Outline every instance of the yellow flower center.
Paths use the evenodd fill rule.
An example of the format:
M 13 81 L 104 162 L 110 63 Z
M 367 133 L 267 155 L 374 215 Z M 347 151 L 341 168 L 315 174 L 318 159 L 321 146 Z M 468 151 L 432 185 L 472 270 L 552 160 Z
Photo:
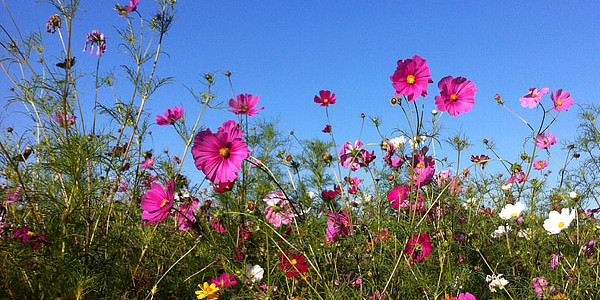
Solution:
M 329 101 L 329 99 L 328 98 L 324 98 L 323 101 L 323 103 L 328 103 Z
M 250 274 L 248 277 L 251 279 L 254 278 L 255 275 L 254 274 Z
M 559 229 L 560 228 L 564 227 L 565 223 L 564 222 L 560 222 L 558 225 Z
M 291 262 L 292 265 L 296 265 L 298 263 L 296 259 L 292 259 Z
M 561 100 L 558 100 L 556 104 L 559 106 L 563 106 L 561 105 L 563 104 Z
M 220 149 L 219 150 L 219 154 L 221 157 L 226 159 L 230 157 L 230 153 L 229 148 L 224 147 Z
M 409 84 L 414 84 L 415 82 L 415 76 L 413 75 L 408 75 L 406 79 L 406 82 Z
M 537 98 L 539 96 L 536 94 L 532 94 L 533 99 L 534 98 Z
M 421 163 L 417 163 L 416 168 L 421 168 L 422 167 Z
M 34 236 L 36 234 L 34 232 L 30 231 L 29 230 L 26 234 L 30 236 Z
M 450 98 L 453 102 L 457 101 L 457 99 L 458 99 L 456 94 L 452 94 Z
M 164 199 L 163 200 L 160 206 L 161 208 L 166 205 L 166 204 L 168 200 L 166 198 Z
M 511 213 L 511 217 L 516 217 L 519 215 L 517 213 L 513 213 L 512 215 Z

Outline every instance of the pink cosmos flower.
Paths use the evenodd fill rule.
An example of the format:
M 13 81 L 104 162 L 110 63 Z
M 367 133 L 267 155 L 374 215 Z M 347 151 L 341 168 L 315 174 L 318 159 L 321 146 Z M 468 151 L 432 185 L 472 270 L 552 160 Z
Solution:
M 542 170 L 548 166 L 550 164 L 545 160 L 536 160 L 533 165 L 536 170 Z
M 180 227 L 178 229 L 182 231 L 186 231 L 196 222 L 196 218 L 195 218 L 193 213 L 196 209 L 199 202 L 199 200 L 195 199 L 190 202 L 182 205 L 178 209 L 180 213 L 178 215 L 177 223 Z
M 463 77 L 454 78 L 451 76 L 447 76 L 440 80 L 438 84 L 440 91 L 440 95 L 435 97 L 436 108 L 441 111 L 448 111 L 449 114 L 453 116 L 457 116 L 461 113 L 469 112 L 474 105 L 474 97 L 476 93 L 476 87 L 474 83 Z
M 88 45 L 90 45 L 90 54 L 93 54 L 94 50 L 94 45 L 96 45 L 97 49 L 97 50 L 96 54 L 99 56 L 106 51 L 106 44 L 105 35 L 97 30 L 93 30 L 93 32 L 86 35 L 86 43 L 83 52 L 86 52 L 87 50 Z
M 396 154 L 396 150 L 394 145 L 392 143 L 388 142 L 386 146 L 386 153 L 383 159 L 386 164 L 391 167 L 394 168 L 401 167 L 404 162 L 402 158 L 403 157 L 394 157 L 394 154 Z
M 322 90 L 319 92 L 319 96 L 315 96 L 314 98 L 314 102 L 317 103 L 321 103 L 321 106 L 329 106 L 330 104 L 334 104 L 336 103 L 335 94 L 327 90 Z
M 405 248 L 405 253 L 411 256 L 410 261 L 411 265 L 415 262 L 421 261 L 425 258 L 429 256 L 429 255 L 432 250 L 432 246 L 429 241 L 429 237 L 427 233 L 422 233 L 420 234 L 416 234 L 411 238 L 409 240 Z
M 397 209 L 400 205 L 401 201 L 403 203 L 409 196 L 409 186 L 407 185 L 396 185 L 393 189 L 388 192 L 387 196 L 388 200 L 390 203 L 392 208 Z
M 29 242 L 33 250 L 37 250 L 41 248 L 42 244 L 48 244 L 45 234 L 36 234 L 27 226 L 23 225 L 18 229 L 14 232 L 13 237 L 16 239 L 21 239 L 22 243 L 25 244 Z
M 276 227 L 279 227 L 283 224 L 287 225 L 291 223 L 295 215 L 292 207 L 291 206 L 290 200 L 286 199 L 285 195 L 279 192 L 275 192 L 266 196 L 263 200 L 267 205 L 264 211 L 267 221 L 272 224 Z
M 140 164 L 140 168 L 147 169 L 152 169 L 153 167 L 154 161 L 155 163 L 155 158 L 153 157 L 143 160 L 145 161 L 141 163 L 143 164 Z
M 556 144 L 556 136 L 553 137 L 551 131 L 549 131 L 545 134 L 546 135 L 542 134 L 537 137 L 536 144 L 536 146 L 541 149 L 549 149 L 552 145 Z
M 551 258 L 550 265 L 551 270 L 554 270 L 559 263 L 559 258 L 562 257 L 562 253 L 560 254 L 551 254 Z
M 398 60 L 396 69 L 393 75 L 389 76 L 396 91 L 394 95 L 397 97 L 406 96 L 409 102 L 413 102 L 420 96 L 427 97 L 427 87 L 429 83 L 433 83 L 430 75 L 430 71 L 426 60 L 416 54 L 412 59 Z
M 526 174 L 522 171 L 515 171 L 511 176 L 505 183 L 504 185 L 515 183 L 515 182 L 522 183 L 526 181 Z
M 326 243 L 328 244 L 335 241 L 342 235 L 352 235 L 352 230 L 349 217 L 346 211 L 342 210 L 341 213 L 331 212 L 331 211 L 326 214 L 329 218 L 327 222 L 326 237 Z
M 573 99 L 570 97 L 570 93 L 566 91 L 563 92 L 562 89 L 560 89 L 556 91 L 556 96 L 553 92 L 551 95 L 551 99 L 553 100 L 554 104 L 553 108 L 557 111 L 561 111 L 566 110 L 571 107 L 573 103 Z
M 547 88 L 543 88 L 540 90 L 538 90 L 534 87 L 533 87 L 529 89 L 530 92 L 526 95 L 522 97 L 519 99 L 522 106 L 525 107 L 530 108 L 534 108 L 541 100 L 542 95 L 548 93 L 549 89 Z
M 375 158 L 374 151 L 371 153 L 363 149 L 359 149 L 364 145 L 360 140 L 356 140 L 355 145 L 349 142 L 346 142 L 340 152 L 340 161 L 344 168 L 351 168 L 352 171 L 355 171 L 361 168 L 369 165 Z
M 250 155 L 250 151 L 242 137 L 242 132 L 238 125 L 235 121 L 230 120 L 224 123 L 217 133 L 212 133 L 210 129 L 199 132 L 194 139 L 194 144 L 191 151 L 197 168 L 203 172 L 211 182 L 217 184 L 223 182 L 232 182 L 237 178 L 237 174 L 241 168 L 242 161 Z
M 452 297 L 447 300 L 476 300 L 475 296 L 469 293 L 461 293 L 457 296 L 459 297 Z
M 134 11 L 136 11 L 137 6 L 139 2 L 139 0 L 129 0 L 130 4 L 129 6 L 122 6 L 116 5 L 116 8 L 119 12 L 119 16 L 123 17 Z
M 363 182 L 363 179 L 359 179 L 358 177 L 349 177 L 347 176 L 343 179 L 350 184 L 352 186 L 356 186 L 361 185 L 359 184 Z
M 548 285 L 548 281 L 543 277 L 537 277 L 532 279 L 532 287 L 540 300 L 542 298 L 545 296 L 555 292 L 555 288 L 551 286 L 552 287 L 545 287 Z
M 408 163 L 410 163 L 411 173 L 409 177 L 411 179 L 411 183 L 415 189 L 426 185 L 430 183 L 435 173 L 435 167 L 434 169 L 435 162 L 431 156 L 426 156 L 428 149 L 426 146 L 419 150 L 414 151 L 412 156 L 406 156 L 404 160 Z
M 179 119 L 183 116 L 184 112 L 183 108 L 173 107 L 173 109 L 167 109 L 165 112 L 165 116 L 157 115 L 156 117 L 156 121 L 159 126 L 171 125 L 173 124 Z
M 62 113 L 64 112 L 57 111 L 52 117 L 54 121 L 60 125 L 61 126 L 69 126 L 75 124 L 77 120 L 77 116 L 71 116 L 68 114 Z
M 326 125 L 324 129 L 321 131 L 324 133 L 330 133 L 332 128 L 331 125 Z
M 217 288 L 221 289 L 228 288 L 237 284 L 239 282 L 235 280 L 232 280 L 236 277 L 235 276 L 230 274 L 224 273 L 221 274 L 221 275 L 217 277 L 212 279 L 209 283 L 210 284 L 215 284 Z
M 14 189 L 10 189 L 6 190 L 7 201 L 6 199 L 3 204 L 7 204 L 19 201 L 23 198 L 23 190 L 22 186 L 18 186 Z
M 214 231 L 218 233 L 224 233 L 229 231 L 224 227 L 223 221 L 216 215 L 211 217 L 211 226 L 213 230 Z
M 146 226 L 153 223 L 157 223 L 165 219 L 169 214 L 174 202 L 174 195 L 175 181 L 170 179 L 169 183 L 165 182 L 166 191 L 159 183 L 152 183 L 151 188 L 145 192 L 141 202 L 141 207 L 143 210 L 142 219 L 150 221 L 143 224 Z
M 261 107 L 256 109 L 255 108 L 258 104 L 259 100 L 259 96 L 254 96 L 250 94 L 240 94 L 236 96 L 236 100 L 232 99 L 229 100 L 229 106 L 233 109 L 229 111 L 234 113 L 238 115 L 245 115 L 252 116 L 256 115 L 258 111 L 259 111 L 265 108 Z

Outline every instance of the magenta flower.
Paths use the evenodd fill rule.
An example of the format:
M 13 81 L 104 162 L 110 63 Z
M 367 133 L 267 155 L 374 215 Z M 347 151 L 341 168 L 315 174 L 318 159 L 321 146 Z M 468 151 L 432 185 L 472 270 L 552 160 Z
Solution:
M 327 222 L 326 237 L 326 243 L 328 244 L 335 241 L 342 235 L 352 235 L 352 225 L 350 224 L 350 220 L 348 215 L 346 211 L 342 210 L 341 213 L 329 212 L 326 214 L 329 218 Z
M 539 299 L 543 298 L 547 295 L 551 294 L 555 292 L 555 288 L 551 286 L 552 287 L 545 287 L 548 285 L 548 281 L 543 278 L 545 277 L 537 277 L 532 279 L 532 287 L 537 295 Z
M 158 125 L 162 126 L 169 125 L 173 125 L 175 121 L 179 119 L 183 116 L 184 112 L 183 108 L 173 107 L 173 109 L 167 109 L 165 112 L 165 116 L 157 115 L 156 117 L 156 121 Z
M 319 92 L 319 96 L 315 96 L 314 98 L 314 102 L 317 103 L 321 103 L 321 106 L 329 106 L 330 104 L 334 104 L 336 103 L 335 94 L 327 90 L 322 90 Z
M 453 116 L 457 116 L 461 113 L 469 112 L 474 105 L 474 97 L 476 93 L 476 87 L 474 83 L 463 77 L 454 78 L 451 76 L 447 76 L 440 80 L 438 84 L 440 91 L 440 95 L 435 97 L 436 108 L 441 111 L 448 111 L 449 114 Z
M 556 91 L 556 96 L 553 92 L 551 95 L 551 99 L 553 100 L 554 104 L 553 108 L 557 111 L 561 111 L 566 110 L 571 107 L 573 103 L 573 99 L 570 97 L 570 93 L 566 91 L 563 92 L 562 89 L 560 89 Z
M 525 107 L 530 108 L 534 108 L 541 100 L 542 95 L 548 93 L 549 89 L 547 88 L 543 88 L 540 90 L 538 90 L 534 87 L 533 87 L 529 89 L 530 92 L 526 95 L 522 97 L 519 99 L 522 106 Z
M 71 116 L 68 114 L 62 113 L 64 112 L 57 111 L 52 117 L 54 121 L 60 125 L 61 126 L 69 126 L 75 124 L 77 120 L 77 116 Z
M 387 197 L 387 198 L 390 203 L 392 208 L 396 209 L 400 206 L 401 202 L 403 203 L 409 196 L 409 186 L 407 185 L 395 185 L 393 189 L 388 192 Z
M 286 225 L 291 223 L 295 216 L 293 210 L 291 202 L 283 194 L 278 192 L 274 192 L 266 196 L 264 200 L 267 205 L 264 211 L 267 221 L 272 224 L 276 227 L 281 227 L 282 223 Z
M 93 32 L 86 35 L 86 43 L 83 52 L 86 52 L 87 50 L 88 45 L 90 45 L 90 54 L 93 54 L 94 50 L 94 45 L 96 45 L 97 49 L 96 54 L 99 56 L 106 51 L 106 44 L 105 35 L 97 30 L 93 30 Z
M 351 142 L 346 142 L 340 152 L 340 161 L 344 168 L 350 168 L 354 171 L 366 166 L 375 159 L 374 151 L 371 153 L 361 148 L 363 144 L 360 140 L 356 140 L 354 146 Z
M 23 225 L 18 229 L 14 232 L 13 237 L 16 239 L 21 239 L 22 243 L 26 245 L 29 241 L 33 250 L 37 250 L 41 248 L 43 244 L 48 244 L 45 234 L 36 234 L 27 226 Z
M 203 172 L 212 183 L 217 184 L 223 182 L 232 182 L 237 178 L 237 174 L 241 169 L 242 161 L 247 158 L 250 154 L 248 147 L 242 137 L 242 132 L 238 125 L 235 121 L 231 120 L 224 123 L 218 130 L 218 132 L 213 134 L 209 128 L 199 132 L 194 139 L 194 144 L 191 151 L 197 168 Z
M 237 284 L 239 282 L 235 280 L 232 280 L 236 277 L 235 276 L 230 274 L 224 273 L 221 274 L 221 275 L 217 277 L 212 279 L 209 283 L 210 284 L 215 284 L 217 288 L 221 289 L 228 288 Z
M 425 258 L 429 256 L 429 255 L 432 250 L 432 246 L 429 241 L 429 236 L 425 232 L 420 234 L 416 234 L 411 238 L 409 240 L 405 248 L 405 253 L 411 256 L 410 261 L 411 265 L 412 263 L 421 261 Z
M 434 169 L 435 162 L 431 156 L 426 156 L 426 152 L 428 151 L 428 147 L 424 146 L 422 150 L 418 150 L 413 152 L 413 156 L 406 156 L 404 160 L 410 164 L 411 174 L 409 177 L 414 189 L 429 184 L 435 173 L 435 167 Z
M 229 100 L 229 106 L 233 109 L 229 111 L 234 113 L 238 115 L 245 115 L 252 116 L 256 115 L 258 111 L 259 111 L 265 108 L 261 107 L 256 109 L 255 108 L 258 104 L 259 100 L 259 96 L 254 96 L 250 94 L 238 94 L 236 100 L 232 99 Z
M 346 176 L 344 179 L 346 182 L 352 186 L 356 186 L 361 185 L 359 184 L 363 182 L 363 179 L 359 179 L 358 177 L 350 177 Z
M 396 148 L 391 142 L 387 142 L 386 147 L 386 154 L 385 154 L 383 159 L 386 164 L 392 168 L 396 168 L 401 166 L 404 162 L 402 158 L 403 157 L 394 156 L 396 153 Z
M 182 205 L 178 209 L 179 211 L 177 223 L 179 226 L 179 230 L 183 231 L 187 231 L 187 229 L 191 227 L 196 222 L 196 218 L 195 218 L 193 213 L 196 209 L 199 202 L 199 200 L 195 199 L 190 202 Z
M 129 0 L 130 4 L 129 6 L 124 6 L 116 5 L 115 9 L 119 12 L 119 16 L 124 17 L 128 15 L 130 13 L 134 11 L 136 11 L 137 6 L 139 2 L 139 0 Z
M 155 158 L 153 157 L 143 160 L 145 161 L 141 163 L 143 164 L 140 164 L 140 168 L 147 169 L 152 169 L 153 167 L 154 161 L 155 163 Z
M 536 144 L 536 146 L 541 149 L 549 149 L 552 145 L 556 144 L 556 136 L 553 137 L 551 131 L 549 131 L 545 134 L 546 135 L 542 134 L 537 137 Z
M 228 232 L 228 231 L 225 227 L 223 221 L 217 215 L 213 215 L 211 219 L 211 226 L 214 232 L 223 233 Z
M 169 214 L 174 202 L 174 193 L 175 183 L 173 179 L 168 182 L 165 182 L 166 191 L 159 183 L 152 183 L 151 188 L 145 192 L 141 202 L 141 207 L 143 210 L 142 219 L 150 221 L 143 224 L 146 226 L 153 223 L 157 223 L 165 219 Z
M 23 190 L 22 186 L 18 186 L 14 189 L 10 189 L 6 190 L 7 201 L 6 199 L 3 204 L 7 204 L 15 202 L 22 200 L 23 196 Z
M 331 125 L 327 124 L 329 125 L 326 125 L 324 129 L 321 131 L 324 133 L 330 133 L 332 128 Z
M 396 69 L 393 75 L 389 76 L 396 91 L 394 96 L 398 97 L 405 96 L 411 102 L 415 101 L 418 96 L 427 96 L 427 87 L 429 83 L 433 83 L 427 63 L 428 62 L 416 54 L 412 59 L 398 60 Z
M 447 300 L 476 300 L 475 296 L 469 293 L 461 293 L 457 296 L 459 297 L 452 297 Z
M 548 166 L 549 165 L 547 161 L 545 160 L 536 160 L 533 165 L 536 170 L 542 170 Z

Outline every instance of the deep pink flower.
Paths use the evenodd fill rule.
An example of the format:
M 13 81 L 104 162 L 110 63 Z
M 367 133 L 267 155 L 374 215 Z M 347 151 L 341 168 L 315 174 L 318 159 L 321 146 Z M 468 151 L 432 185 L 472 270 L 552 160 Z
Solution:
M 209 128 L 199 132 L 194 139 L 194 144 L 191 151 L 197 168 L 203 172 L 211 182 L 217 184 L 223 182 L 232 182 L 237 178 L 237 174 L 241 168 L 242 161 L 250 155 L 247 145 L 242 137 L 242 132 L 235 121 L 231 120 L 223 123 L 223 127 L 218 129 L 218 132 L 213 134 Z
M 96 54 L 99 56 L 106 51 L 106 44 L 105 35 L 97 30 L 93 30 L 93 32 L 86 35 L 86 43 L 83 52 L 86 52 L 87 50 L 88 45 L 90 45 L 90 54 L 94 54 L 94 45 L 96 45 L 97 49 Z
M 232 182 L 222 182 L 218 183 L 214 189 L 215 192 L 218 193 L 224 193 L 228 191 L 232 190 L 235 182 L 235 180 Z
M 165 116 L 158 115 L 156 116 L 156 120 L 157 124 L 161 126 L 170 125 L 174 124 L 175 122 L 183 116 L 184 112 L 183 108 L 179 108 L 175 106 L 172 110 L 168 108 L 165 112 Z
M 432 246 L 429 241 L 429 237 L 427 233 L 422 233 L 420 234 L 416 234 L 411 238 L 409 240 L 405 248 L 405 253 L 411 256 L 410 261 L 411 264 L 415 262 L 421 261 L 425 258 L 429 256 L 429 255 L 432 250 Z
M 124 6 L 116 5 L 116 9 L 118 10 L 119 14 L 119 16 L 123 17 L 136 10 L 139 0 L 129 0 L 130 4 L 129 6 Z
M 505 183 L 504 185 L 515 183 L 515 182 L 522 183 L 526 181 L 526 174 L 522 171 L 515 171 L 511 176 Z
M 457 296 L 459 297 L 454 297 L 447 299 L 450 300 L 476 300 L 475 296 L 469 293 L 461 293 Z
M 551 131 L 549 131 L 545 134 L 546 135 L 542 134 L 537 137 L 536 144 L 536 146 L 541 149 L 549 149 L 552 145 L 556 144 L 556 136 L 553 137 Z
M 405 96 L 411 102 L 415 101 L 418 96 L 427 96 L 427 87 L 429 83 L 433 83 L 427 63 L 428 62 L 416 54 L 412 59 L 398 60 L 396 69 L 393 75 L 389 76 L 396 91 L 394 96 L 398 97 Z
M 68 114 L 62 113 L 64 112 L 57 111 L 52 117 L 54 121 L 60 125 L 61 126 L 69 126 L 75 124 L 77 120 L 77 116 L 71 116 Z
M 321 194 L 322 198 L 326 200 L 331 200 L 335 198 L 338 194 L 339 193 L 335 190 L 323 190 Z
M 534 108 L 541 100 L 542 95 L 548 93 L 549 89 L 547 88 L 543 88 L 540 90 L 538 90 L 534 87 L 533 87 L 529 89 L 530 92 L 526 95 L 522 97 L 519 99 L 522 106 L 525 107 L 530 108 Z
M 228 231 L 224 226 L 223 222 L 222 221 L 219 217 L 215 215 L 216 216 L 212 216 L 211 221 L 211 226 L 213 230 L 214 231 L 220 233 L 224 233 Z
M 264 109 L 264 107 L 254 109 L 258 104 L 259 100 L 259 96 L 254 96 L 250 94 L 238 94 L 235 100 L 233 99 L 229 99 L 229 106 L 233 109 L 229 111 L 239 115 L 245 115 L 252 116 L 256 115 L 258 111 Z
M 10 189 L 6 190 L 6 191 L 7 200 L 4 201 L 4 205 L 5 204 L 11 203 L 19 201 L 23 198 L 23 190 L 22 186 L 18 186 L 14 189 Z
M 217 288 L 221 289 L 228 288 L 238 283 L 238 281 L 234 280 L 235 276 L 230 274 L 224 273 L 221 274 L 221 275 L 217 277 L 212 279 L 209 283 L 210 284 L 215 284 Z
M 304 273 L 308 271 L 308 263 L 304 255 L 300 253 L 292 254 L 286 250 L 285 254 L 281 254 L 279 260 L 280 260 L 280 264 L 279 268 L 283 271 L 286 271 L 286 277 L 295 277 L 300 275 L 300 273 Z
M 331 125 L 326 125 L 324 129 L 321 131 L 324 133 L 330 133 L 332 128 Z
M 155 158 L 153 157 L 152 157 L 145 159 L 142 163 L 141 165 L 140 163 L 140 168 L 147 169 L 152 169 L 153 167 L 154 161 L 155 163 Z
M 447 76 L 440 80 L 438 84 L 440 91 L 440 95 L 435 97 L 436 108 L 441 111 L 448 111 L 449 114 L 453 116 L 457 116 L 462 113 L 469 112 L 474 105 L 474 97 L 476 93 L 476 87 L 474 83 L 463 77 L 454 78 L 451 76 Z
M 548 166 L 549 165 L 547 161 L 545 160 L 538 160 L 534 162 L 534 165 L 533 165 L 536 170 L 542 170 Z
M 178 210 L 179 210 L 177 222 L 179 226 L 178 230 L 185 231 L 189 228 L 196 222 L 196 218 L 195 218 L 193 213 L 196 209 L 199 202 L 200 201 L 194 198 L 191 202 L 179 206 Z
M 361 185 L 359 184 L 363 182 L 363 179 L 359 179 L 358 177 L 347 177 L 347 175 L 344 179 L 346 182 L 352 186 L 356 186 Z
M 314 102 L 317 103 L 321 103 L 321 106 L 328 106 L 331 104 L 335 104 L 336 102 L 335 93 L 331 93 L 330 91 L 326 90 L 322 90 L 319 92 L 319 96 L 315 96 L 314 98 Z
M 145 192 L 141 202 L 141 207 L 143 210 L 142 219 L 149 221 L 143 225 L 148 225 L 153 223 L 157 223 L 165 219 L 169 214 L 174 202 L 174 195 L 175 181 L 170 179 L 169 183 L 165 182 L 166 191 L 160 183 L 152 183 L 151 188 Z
M 45 234 L 36 234 L 27 226 L 23 225 L 18 229 L 14 232 L 13 237 L 16 239 L 21 239 L 22 243 L 25 244 L 29 242 L 33 250 L 37 250 L 41 248 L 42 244 L 48 244 Z
M 557 111 L 561 111 L 566 110 L 571 107 L 573 103 L 573 99 L 570 97 L 570 93 L 566 91 L 563 92 L 562 89 L 560 89 L 556 91 L 556 96 L 553 92 L 551 95 L 551 99 L 553 100 L 554 104 L 553 108 Z
M 408 199 L 409 195 L 409 186 L 407 185 L 395 185 L 393 189 L 388 192 L 387 197 L 387 198 L 390 203 L 392 208 L 396 209 L 399 207 L 401 202 L 404 202 L 404 200 Z
M 330 243 L 337 240 L 341 235 L 352 235 L 352 230 L 349 217 L 346 211 L 342 210 L 341 213 L 331 212 L 331 211 L 326 214 L 329 218 L 327 222 L 326 237 L 326 243 Z
M 401 167 L 404 162 L 402 158 L 403 157 L 395 157 L 394 154 L 396 154 L 396 149 L 394 145 L 391 143 L 389 141 L 386 145 L 386 154 L 385 154 L 383 159 L 386 164 L 391 167 L 394 168 Z
M 410 164 L 411 174 L 409 177 L 411 179 L 411 183 L 415 189 L 429 184 L 435 173 L 435 167 L 434 169 L 435 162 L 431 156 L 426 156 L 428 149 L 426 146 L 419 150 L 414 151 L 412 156 L 406 156 L 404 160 Z

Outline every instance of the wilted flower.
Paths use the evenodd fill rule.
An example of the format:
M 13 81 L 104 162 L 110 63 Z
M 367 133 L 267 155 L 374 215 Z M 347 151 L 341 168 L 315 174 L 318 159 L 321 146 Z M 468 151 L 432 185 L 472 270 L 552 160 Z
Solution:
M 259 96 L 254 96 L 250 94 L 240 94 L 234 99 L 229 99 L 229 106 L 233 109 L 229 110 L 229 111 L 234 113 L 238 115 L 243 115 L 252 116 L 256 115 L 258 111 L 263 109 L 265 107 L 255 108 L 258 104 L 259 100 Z
M 105 35 L 97 30 L 93 30 L 93 32 L 86 35 L 86 43 L 83 52 L 86 52 L 87 50 L 88 45 L 90 45 L 90 54 L 94 54 L 94 46 L 96 45 L 97 49 L 96 54 L 99 56 L 106 51 L 106 44 Z
M 46 25 L 46 30 L 47 32 L 52 34 L 56 32 L 57 28 L 62 28 L 62 22 L 61 17 L 57 14 L 51 16 L 50 17 Z
M 193 213 L 196 209 L 199 202 L 199 200 L 195 199 L 190 202 L 182 205 L 178 207 L 179 213 L 177 222 L 179 226 L 178 230 L 185 231 L 190 227 L 196 222 L 196 218 L 195 218 Z
M 408 140 L 409 143 L 412 149 L 415 149 L 416 146 L 414 145 L 420 145 L 424 143 L 427 139 L 427 136 L 416 136 Z
M 364 149 L 360 148 L 364 145 L 360 140 L 356 140 L 355 144 L 348 142 L 345 143 L 339 154 L 341 163 L 344 168 L 351 168 L 352 171 L 355 171 L 361 168 L 369 165 L 371 161 L 375 160 L 374 151 L 370 154 L 370 153 Z
M 147 169 L 152 169 L 153 167 L 154 161 L 155 163 L 155 158 L 153 157 L 152 157 L 145 159 L 142 163 L 141 165 L 140 163 L 140 168 Z
M 21 186 L 17 186 L 17 187 L 13 189 L 9 189 L 5 191 L 7 198 L 8 199 L 4 201 L 4 205 L 5 204 L 11 203 L 19 201 L 23 198 L 23 187 Z
M 496 275 L 487 275 L 486 277 L 486 281 L 489 282 L 489 288 L 491 292 L 496 292 L 497 289 L 504 289 L 504 288 L 508 283 L 509 285 L 509 281 L 503 278 L 503 274 L 500 274 Z
M 563 230 L 569 227 L 569 226 L 576 216 L 576 211 L 574 208 L 571 212 L 569 208 L 563 208 L 560 213 L 556 211 L 550 211 L 548 219 L 544 220 L 543 226 L 548 232 L 550 234 L 558 234 Z
M 512 231 L 512 227 L 509 225 L 503 226 L 505 225 L 499 225 L 498 228 L 490 235 L 494 238 L 498 238 L 502 236 L 506 233 L 508 233 Z
M 324 129 L 321 131 L 324 133 L 330 133 L 332 128 L 331 125 L 327 124 L 329 125 L 326 125 Z
M 168 125 L 172 125 L 179 119 L 183 116 L 184 112 L 183 108 L 179 108 L 175 106 L 172 110 L 168 108 L 165 112 L 165 116 L 157 115 L 156 117 L 156 121 L 158 125 L 163 126 Z

